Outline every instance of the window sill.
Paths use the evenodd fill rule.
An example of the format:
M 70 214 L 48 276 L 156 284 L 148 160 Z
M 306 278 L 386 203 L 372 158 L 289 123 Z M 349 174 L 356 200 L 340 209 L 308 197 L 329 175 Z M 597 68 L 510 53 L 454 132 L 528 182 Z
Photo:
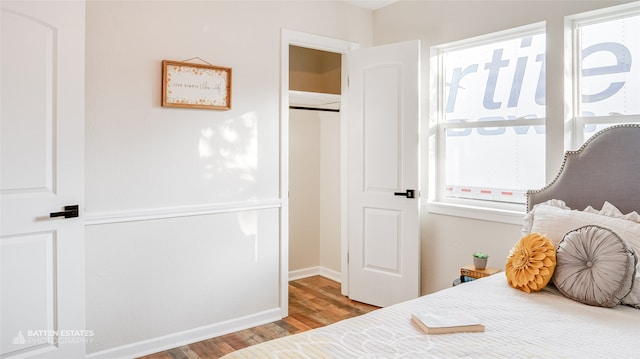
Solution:
M 444 202 L 437 202 L 427 201 L 422 204 L 427 210 L 430 213 L 488 221 L 508 224 L 521 225 L 523 224 L 523 219 L 525 215 L 525 211 L 481 207 L 469 205 L 448 203 Z

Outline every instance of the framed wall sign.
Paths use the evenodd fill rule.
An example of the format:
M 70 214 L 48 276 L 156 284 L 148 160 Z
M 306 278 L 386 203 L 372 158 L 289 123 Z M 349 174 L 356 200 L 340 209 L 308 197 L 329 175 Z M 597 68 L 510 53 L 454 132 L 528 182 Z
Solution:
M 211 109 L 220 110 L 227 110 L 231 109 L 231 68 L 166 60 L 162 60 L 162 106 L 167 107 L 177 107 Z

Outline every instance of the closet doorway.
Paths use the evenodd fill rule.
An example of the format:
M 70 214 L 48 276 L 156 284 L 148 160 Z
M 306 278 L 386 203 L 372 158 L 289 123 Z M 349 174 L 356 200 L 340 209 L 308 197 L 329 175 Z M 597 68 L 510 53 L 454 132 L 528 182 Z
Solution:
M 289 245 L 289 280 L 319 274 L 337 281 L 341 281 L 340 184 L 340 122 L 342 54 L 291 45 L 289 49 Z
M 288 284 L 291 276 L 301 277 L 309 275 L 321 274 L 340 281 L 343 295 L 348 293 L 348 285 L 346 227 L 346 160 L 346 117 L 344 113 L 348 101 L 344 94 L 346 90 L 345 67 L 342 55 L 359 47 L 356 43 L 305 33 L 283 29 L 281 41 L 281 133 L 281 152 L 280 189 L 282 198 L 280 224 L 280 303 L 282 317 L 288 316 Z M 333 190 L 340 193 L 337 205 L 330 205 L 334 216 L 339 216 L 339 223 L 333 224 L 320 224 L 320 217 L 316 218 L 317 244 L 306 244 L 305 236 L 313 230 L 296 220 L 296 212 L 291 219 L 291 213 L 297 210 L 295 205 L 290 209 L 291 196 L 296 194 L 290 194 L 290 152 L 299 152 L 294 150 L 290 151 L 290 142 L 303 141 L 303 137 L 290 138 L 290 115 L 315 118 L 319 129 L 324 125 L 337 121 L 339 128 L 338 140 L 325 136 L 323 140 L 317 135 L 318 147 L 324 142 L 331 142 L 334 151 L 339 154 L 335 164 L 340 171 L 332 176 L 338 176 L 338 183 L 332 183 L 339 188 Z M 315 90 L 295 91 L 290 93 L 290 74 L 298 70 L 290 70 L 290 51 L 293 47 L 293 61 L 297 63 L 304 62 L 304 57 L 312 54 L 304 51 L 311 49 L 329 53 L 329 57 L 337 56 L 340 60 L 339 92 L 335 91 L 335 83 L 331 82 L 332 93 Z M 332 102 L 340 112 L 316 111 L 301 109 L 290 109 L 290 100 L 298 103 L 291 106 L 301 106 L 300 99 L 307 96 L 306 104 L 316 106 Z M 331 228 L 331 233 L 339 233 L 338 237 L 332 238 L 330 242 L 322 244 L 322 255 L 320 244 L 320 228 L 325 225 Z M 315 176 L 311 176 L 318 184 L 314 191 L 320 191 L 320 184 L 324 181 L 319 166 Z M 290 221 L 294 230 L 302 233 L 301 239 L 290 240 Z M 337 108 L 334 100 L 326 101 L 326 96 L 338 96 L 340 100 Z M 306 163 L 308 152 L 299 150 L 302 154 L 302 161 Z M 327 76 L 312 76 L 317 79 L 334 77 L 335 73 Z M 318 213 L 320 211 L 320 192 L 317 196 Z M 309 251 L 297 252 L 300 247 L 313 250 Z M 321 155 L 319 149 L 316 157 L 319 162 Z M 336 257 L 339 261 L 339 267 L 335 265 Z M 312 191 L 303 187 L 302 192 Z M 295 55 L 299 49 L 303 54 Z M 313 262 L 306 262 L 310 257 Z M 293 263 L 290 267 L 290 257 Z M 324 256 L 321 263 L 320 256 Z M 328 187 L 326 183 L 325 194 Z M 325 175 L 331 172 L 325 171 Z
M 283 316 L 288 313 L 289 247 L 289 218 L 294 209 L 289 209 L 289 155 L 290 151 L 289 118 L 289 50 L 291 45 L 336 53 L 341 55 L 340 155 L 340 274 L 342 294 L 359 301 L 385 306 L 420 295 L 419 266 L 420 262 L 419 207 L 417 199 L 409 196 L 400 198 L 397 194 L 409 188 L 418 188 L 418 161 L 419 105 L 419 40 L 360 49 L 354 43 L 307 34 L 283 30 L 281 100 L 281 191 L 282 196 L 281 217 L 281 264 L 280 299 Z M 367 270 L 362 261 L 367 261 L 368 265 L 386 270 Z M 389 253 L 395 253 L 393 262 L 385 260 Z M 367 190 L 373 182 L 377 183 L 375 190 Z M 382 177 L 390 180 L 381 182 Z M 398 272 L 398 268 L 408 269 Z M 349 264 L 350 255 L 353 263 Z

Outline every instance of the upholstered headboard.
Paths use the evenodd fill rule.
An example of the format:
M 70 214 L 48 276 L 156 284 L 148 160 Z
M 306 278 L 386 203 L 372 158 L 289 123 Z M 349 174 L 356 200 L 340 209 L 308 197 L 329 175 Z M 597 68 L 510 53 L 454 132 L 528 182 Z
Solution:
M 629 124 L 613 126 L 600 131 L 594 135 L 577 151 L 566 151 L 563 164 L 556 178 L 542 189 L 527 191 L 527 211 L 531 210 L 534 205 L 552 199 L 562 199 L 570 208 L 582 210 L 589 205 L 599 210 L 605 201 L 612 203 L 623 213 L 635 211 L 640 211 L 640 125 Z

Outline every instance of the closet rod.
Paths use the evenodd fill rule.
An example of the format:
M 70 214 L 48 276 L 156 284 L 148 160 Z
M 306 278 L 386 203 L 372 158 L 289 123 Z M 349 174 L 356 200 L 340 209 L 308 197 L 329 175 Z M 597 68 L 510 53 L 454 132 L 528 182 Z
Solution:
M 340 112 L 340 110 L 338 109 L 317 108 L 313 107 L 295 106 L 294 106 L 289 106 L 289 109 L 308 110 L 319 111 L 336 112 Z

